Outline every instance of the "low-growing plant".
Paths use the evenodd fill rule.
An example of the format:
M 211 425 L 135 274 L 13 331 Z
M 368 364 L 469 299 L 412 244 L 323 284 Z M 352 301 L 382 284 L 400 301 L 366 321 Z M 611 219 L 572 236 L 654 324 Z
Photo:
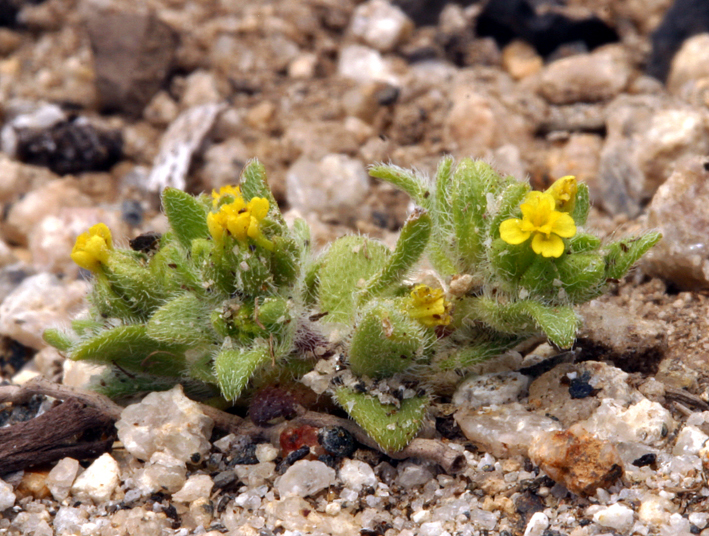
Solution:
M 94 379 L 93 389 L 115 398 L 182 384 L 189 396 L 223 405 L 248 399 L 258 388 L 300 379 L 320 393 L 328 393 L 384 450 L 402 450 L 419 431 L 435 389 L 448 374 L 462 372 L 541 333 L 562 349 L 572 346 L 580 322 L 572 307 L 601 295 L 607 282 L 619 279 L 661 237 L 657 232 L 607 243 L 583 229 L 589 210 L 588 188 L 571 177 L 560 178 L 546 192 L 532 191 L 527 183 L 498 175 L 487 163 L 465 159 L 455 166 L 452 158 L 444 158 L 433 180 L 391 165 L 373 166 L 370 173 L 406 191 L 417 206 L 402 228 L 394 251 L 375 239 L 354 235 L 338 238 L 321 254 L 312 253 L 308 225 L 300 219 L 288 227 L 269 189 L 263 166 L 254 160 L 246 166 L 239 185 L 196 197 L 175 189 L 165 189 L 161 199 L 171 230 L 161 236 L 146 234 L 131 241 L 131 249 L 115 247 L 109 228 L 100 223 L 78 237 L 71 258 L 94 275 L 89 316 L 73 321 L 71 331 L 46 330 L 45 339 L 71 359 L 105 364 L 106 372 Z

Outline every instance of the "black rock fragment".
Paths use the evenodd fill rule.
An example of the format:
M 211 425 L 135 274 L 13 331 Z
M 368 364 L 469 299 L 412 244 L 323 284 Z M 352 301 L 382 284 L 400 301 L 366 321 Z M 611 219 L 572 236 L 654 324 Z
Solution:
M 119 130 L 102 130 L 80 119 L 59 122 L 46 129 L 20 129 L 16 130 L 17 140 L 17 158 L 24 163 L 46 167 L 60 175 L 73 174 L 91 171 L 107 171 L 122 158 L 123 141 Z
M 256 456 L 256 444 L 251 443 L 241 446 L 236 447 L 232 450 L 233 454 L 232 459 L 228 462 L 227 466 L 231 468 L 236 465 L 255 465 L 259 462 Z
M 589 382 L 591 375 L 589 371 L 585 371 L 578 377 L 570 380 L 568 391 L 571 398 L 574 399 L 582 399 L 594 395 L 597 391 Z
M 357 447 L 354 437 L 345 429 L 341 427 L 324 427 L 319 432 L 318 439 L 322 447 L 330 454 L 336 457 L 350 457 L 355 451 Z
M 652 51 L 647 64 L 646 73 L 664 82 L 668 76 L 673 58 L 684 42 L 688 38 L 701 33 L 709 32 L 709 3 L 705 0 L 676 0 L 666 13 L 662 21 L 651 36 L 652 44 Z
M 129 244 L 132 250 L 147 253 L 157 250 L 162 234 L 151 231 L 142 234 L 134 238 L 129 240 Z
M 526 0 L 490 0 L 476 20 L 476 33 L 478 37 L 493 37 L 501 49 L 514 39 L 521 39 L 532 45 L 541 56 L 550 56 L 560 45 L 582 42 L 589 51 L 600 46 L 620 40 L 617 32 L 598 17 L 594 16 L 581 19 L 572 19 L 559 12 L 551 11 L 537 13 L 533 2 Z
M 454 3 L 466 7 L 477 2 L 477 0 L 461 0 L 453 2 L 449 0 L 393 0 L 391 3 L 397 6 L 412 19 L 417 26 L 435 25 L 439 22 L 439 17 L 447 3 Z
M 657 455 L 653 453 L 646 453 L 638 458 L 631 463 L 637 467 L 642 467 L 654 465 L 656 462 Z
M 46 0 L 0 0 L 0 27 L 14 27 L 18 24 L 17 15 L 25 5 L 37 5 L 42 3 Z

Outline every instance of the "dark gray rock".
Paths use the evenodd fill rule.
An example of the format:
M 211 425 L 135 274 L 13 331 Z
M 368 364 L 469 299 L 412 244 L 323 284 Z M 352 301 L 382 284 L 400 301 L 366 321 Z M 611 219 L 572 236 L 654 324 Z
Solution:
M 667 78 L 674 56 L 685 40 L 692 36 L 709 31 L 709 4 L 704 0 L 676 0 L 667 12 L 662 22 L 652 34 L 652 52 L 647 64 L 646 70 L 648 74 L 663 81 Z
M 96 10 L 89 13 L 87 24 L 91 45 L 93 51 L 96 75 L 96 84 L 102 108 L 106 111 L 119 111 L 135 117 L 140 116 L 145 106 L 161 87 L 172 65 L 178 37 L 175 32 L 152 13 L 122 12 Z

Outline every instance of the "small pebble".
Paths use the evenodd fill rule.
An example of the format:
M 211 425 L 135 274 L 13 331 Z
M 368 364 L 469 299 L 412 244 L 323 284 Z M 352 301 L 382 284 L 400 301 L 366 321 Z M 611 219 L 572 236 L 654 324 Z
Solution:
M 633 526 L 634 518 L 634 514 L 633 509 L 618 503 L 605 507 L 596 511 L 593 515 L 593 520 L 601 526 L 611 528 L 621 533 L 628 533 Z
M 115 489 L 120 482 L 120 468 L 114 458 L 110 454 L 104 453 L 97 459 L 79 476 L 71 487 L 71 491 L 74 496 L 80 500 L 84 500 L 88 499 L 93 500 L 96 504 L 100 504 L 110 499 Z
M 209 475 L 196 474 L 189 477 L 181 489 L 171 497 L 174 502 L 192 502 L 202 498 L 208 498 L 214 485 L 213 481 Z
M 46 484 L 55 500 L 62 501 L 68 497 L 71 487 L 79 471 L 79 462 L 72 458 L 67 457 L 62 459 L 52 468 L 47 477 Z
M 329 453 L 336 457 L 349 457 L 353 454 L 357 447 L 354 437 L 345 429 L 341 427 L 326 427 L 321 429 L 318 436 L 321 446 Z
M 16 496 L 13 491 L 13 487 L 9 484 L 3 480 L 0 480 L 0 512 L 1 512 L 11 507 L 15 504 Z
M 203 413 L 197 404 L 184 396 L 181 385 L 177 385 L 169 391 L 149 393 L 140 403 L 131 405 L 125 408 L 116 424 L 119 438 L 130 453 L 139 459 L 148 460 L 154 452 L 162 451 L 184 462 L 188 462 L 195 453 L 205 456 L 209 452 L 210 446 L 209 440 L 214 422 Z
M 228 464 L 231 467 L 237 465 L 253 465 L 259 463 L 259 461 L 256 455 L 256 451 L 257 445 L 253 444 L 248 444 L 243 447 L 232 451 L 232 458 Z
M 398 475 L 396 481 L 398 485 L 405 489 L 410 489 L 414 487 L 422 485 L 434 478 L 433 474 L 427 467 L 410 462 L 404 462 L 397 467 Z
M 375 487 L 379 482 L 371 466 L 363 461 L 346 459 L 343 463 L 339 470 L 339 476 L 344 485 L 358 492 L 367 487 Z
M 544 532 L 549 526 L 549 517 L 542 512 L 535 512 L 532 516 L 527 524 L 524 532 L 524 536 L 542 536 Z
M 335 484 L 336 480 L 336 471 L 319 461 L 300 460 L 296 462 L 280 477 L 276 481 L 275 486 L 282 498 L 291 495 L 302 497 L 311 496 L 326 488 Z
M 255 446 L 255 455 L 259 463 L 260 462 L 270 462 L 274 460 L 278 457 L 278 450 L 269 443 L 262 443 Z

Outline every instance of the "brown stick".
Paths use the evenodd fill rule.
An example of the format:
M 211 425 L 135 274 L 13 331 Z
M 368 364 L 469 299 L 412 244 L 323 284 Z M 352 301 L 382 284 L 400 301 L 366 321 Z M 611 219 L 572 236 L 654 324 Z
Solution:
M 104 395 L 88 391 L 81 390 L 55 383 L 41 376 L 37 376 L 24 385 L 20 386 L 11 385 L 0 387 L 0 402 L 9 402 L 18 403 L 24 401 L 29 395 L 38 394 L 49 396 L 62 400 L 76 399 L 95 409 L 114 420 L 118 420 L 123 408 Z
M 691 409 L 698 411 L 705 411 L 709 410 L 709 404 L 699 397 L 684 390 L 665 386 L 665 397 L 672 401 L 678 402 Z
M 74 438 L 88 430 L 95 431 L 104 429 L 112 434 L 112 420 L 99 410 L 89 406 L 76 398 L 72 398 L 31 420 L 0 429 L 0 475 L 30 466 L 56 461 L 70 455 L 77 458 L 94 457 L 109 450 L 113 443 L 113 437 L 101 441 L 75 442 Z
M 278 425 L 261 427 L 251 421 L 200 403 L 201 410 L 214 421 L 216 427 L 236 435 L 246 435 L 255 440 L 267 439 L 277 445 L 280 434 L 286 426 L 310 425 L 316 427 L 337 426 L 346 429 L 361 444 L 384 453 L 394 459 L 403 459 L 414 457 L 429 460 L 439 464 L 447 473 L 458 473 L 466 467 L 465 457 L 459 452 L 446 446 L 441 440 L 415 438 L 406 448 L 396 452 L 386 452 L 373 440 L 366 433 L 361 427 L 351 420 L 327 414 L 310 411 L 300 407 L 297 418 Z M 96 393 L 71 388 L 37 377 L 24 386 L 8 386 L 0 387 L 0 402 L 26 397 L 26 393 L 49 395 L 61 399 L 78 399 L 100 411 L 115 421 L 119 419 L 123 408 L 104 396 Z

